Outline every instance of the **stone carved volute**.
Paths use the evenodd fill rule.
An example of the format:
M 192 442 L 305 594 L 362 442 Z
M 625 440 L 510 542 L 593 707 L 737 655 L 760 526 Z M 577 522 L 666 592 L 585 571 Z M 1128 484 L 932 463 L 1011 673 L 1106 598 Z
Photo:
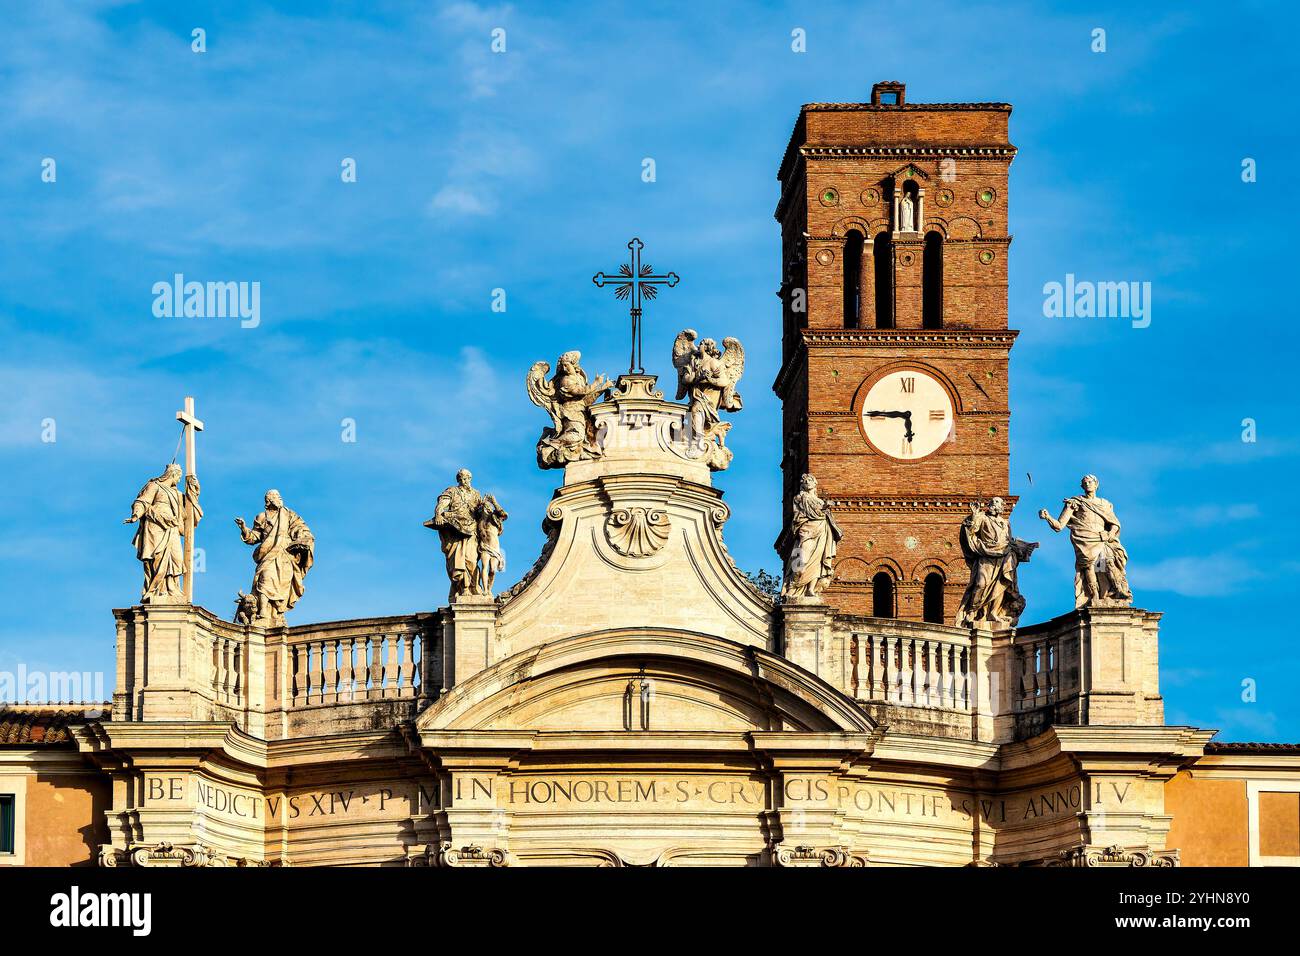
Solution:
M 772 857 L 778 867 L 821 867 L 850 868 L 865 867 L 866 861 L 863 856 L 853 854 L 848 847 L 843 845 L 818 847 L 809 845 L 801 845 L 789 846 L 779 843 L 772 847 Z

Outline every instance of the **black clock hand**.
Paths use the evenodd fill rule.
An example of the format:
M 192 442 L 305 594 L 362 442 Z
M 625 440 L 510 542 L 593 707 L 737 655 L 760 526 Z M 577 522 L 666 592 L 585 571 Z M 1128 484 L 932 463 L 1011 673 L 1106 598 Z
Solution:
M 913 441 L 915 436 L 912 427 L 910 410 L 900 411 L 893 410 L 887 411 L 869 411 L 866 412 L 868 417 L 877 418 L 899 418 L 903 419 L 905 427 L 905 439 L 909 442 Z

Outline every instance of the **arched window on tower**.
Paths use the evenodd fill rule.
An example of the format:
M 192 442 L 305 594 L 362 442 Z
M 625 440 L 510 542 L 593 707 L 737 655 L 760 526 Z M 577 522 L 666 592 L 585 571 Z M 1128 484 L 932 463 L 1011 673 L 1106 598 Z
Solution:
M 944 578 L 939 572 L 932 572 L 924 579 L 923 602 L 923 621 L 930 623 L 941 624 L 945 623 L 944 604 Z
M 890 573 L 882 570 L 873 576 L 872 583 L 873 607 L 873 616 L 881 618 L 892 618 L 896 617 L 895 606 L 895 592 L 894 579 Z
M 943 235 L 936 230 L 926 233 L 924 244 L 922 268 L 922 327 L 928 329 L 939 329 L 943 327 Z
M 861 266 L 865 240 L 863 234 L 857 230 L 852 230 L 847 233 L 843 251 L 843 323 L 845 328 L 859 328 L 859 321 L 861 297 Z
M 892 242 L 888 232 L 882 232 L 875 237 L 873 250 L 875 283 L 875 323 L 877 328 L 894 328 L 893 295 L 893 263 Z

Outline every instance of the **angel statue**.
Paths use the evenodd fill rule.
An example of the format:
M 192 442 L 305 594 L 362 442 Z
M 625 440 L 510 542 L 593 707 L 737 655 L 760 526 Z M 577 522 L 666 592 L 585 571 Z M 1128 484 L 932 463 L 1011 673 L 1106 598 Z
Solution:
M 610 388 L 610 383 L 602 374 L 589 384 L 585 371 L 580 366 L 580 352 L 573 350 L 558 356 L 556 374 L 548 381 L 546 377 L 551 366 L 544 361 L 535 362 L 527 374 L 526 385 L 530 400 L 550 415 L 553 426 L 544 430 L 537 444 L 537 459 L 540 469 L 561 468 L 571 462 L 601 457 L 603 452 L 597 440 L 595 423 L 589 408 Z
M 744 349 L 736 338 L 728 337 L 723 340 L 724 350 L 720 350 L 713 339 L 704 339 L 696 346 L 697 332 L 687 328 L 678 334 L 673 346 L 673 363 L 678 373 L 677 401 L 688 398 L 689 443 L 692 453 L 705 459 L 710 469 L 715 471 L 726 470 L 734 455 L 725 445 L 725 437 L 732 423 L 720 421 L 720 411 L 737 412 L 744 406 L 736 386 L 744 372 Z

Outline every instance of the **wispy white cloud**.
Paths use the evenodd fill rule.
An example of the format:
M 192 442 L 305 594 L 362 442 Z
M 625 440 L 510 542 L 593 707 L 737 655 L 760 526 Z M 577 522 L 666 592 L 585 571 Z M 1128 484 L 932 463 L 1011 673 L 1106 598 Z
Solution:
M 1266 576 L 1266 569 L 1238 554 L 1230 553 L 1215 553 L 1206 555 L 1167 557 L 1150 563 L 1130 566 L 1130 578 L 1134 587 L 1147 591 L 1170 592 L 1189 597 L 1209 598 L 1231 596 Z

